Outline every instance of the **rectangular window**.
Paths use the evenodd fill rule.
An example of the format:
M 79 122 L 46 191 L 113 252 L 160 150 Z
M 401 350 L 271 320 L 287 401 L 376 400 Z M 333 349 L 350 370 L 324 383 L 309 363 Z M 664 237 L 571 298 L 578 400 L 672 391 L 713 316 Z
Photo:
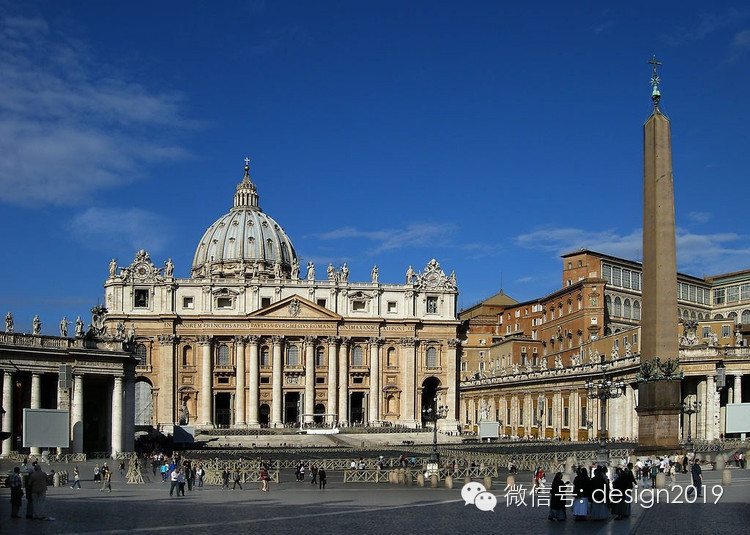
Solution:
M 715 289 L 714 292 L 714 303 L 715 305 L 724 304 L 725 302 L 725 289 L 721 288 L 723 289 Z
M 325 377 L 316 377 L 316 383 L 319 384 L 324 384 L 325 382 Z
M 711 333 L 711 329 L 710 327 L 704 326 L 702 329 L 702 338 L 707 339 L 705 338 L 709 338 Z
M 622 286 L 625 288 L 630 288 L 631 284 L 631 272 L 628 270 L 623 270 L 622 273 Z
M 271 305 L 271 298 L 269 297 L 265 297 L 261 298 L 261 308 L 263 308 L 267 307 Z
M 553 411 L 549 410 L 547 412 L 547 426 L 550 427 L 552 426 L 552 412 Z
M 581 414 L 580 427 L 587 427 L 587 407 L 582 405 L 581 410 Z
M 726 296 L 728 304 L 730 302 L 735 302 L 739 301 L 739 286 L 734 285 L 736 286 L 731 286 L 727 288 Z
M 134 292 L 134 307 L 139 308 L 148 308 L 149 304 L 149 289 L 136 289 Z
M 742 285 L 741 286 L 741 293 L 740 297 L 742 301 L 750 299 L 750 284 L 744 284 Z
M 260 384 L 270 384 L 270 377 L 260 377 Z
M 631 287 L 633 290 L 640 291 L 641 287 L 641 274 L 639 273 L 633 272 L 631 275 Z
M 731 335 L 731 327 L 728 325 L 722 325 L 722 337 L 725 338 L 729 338 Z
M 220 384 L 228 384 L 229 382 L 229 378 L 227 377 L 220 377 L 217 379 L 217 383 Z
M 326 307 L 326 299 L 317 299 L 316 302 L 317 305 L 324 308 Z
M 563 427 L 569 427 L 569 408 L 564 406 L 563 411 Z
M 352 378 L 352 383 L 355 384 L 362 384 L 363 382 L 363 378 L 361 377 L 356 377 Z
M 519 407 L 519 425 L 522 426 L 524 425 L 524 411 L 522 406 L 520 409 Z
M 522 353 L 521 356 L 521 364 L 522 366 L 526 366 L 527 362 L 527 357 L 526 353 Z
M 602 267 L 602 278 L 606 280 L 607 282 L 611 282 L 612 275 L 611 273 L 612 269 L 611 266 L 604 264 Z
M 466 372 L 468 369 L 468 365 L 466 361 L 462 361 L 461 364 L 461 370 L 462 372 Z
M 231 309 L 232 307 L 232 298 L 228 297 L 221 297 L 217 298 L 217 308 L 222 309 Z
M 397 305 L 396 301 L 388 301 L 387 304 L 387 312 L 392 314 L 397 312 Z
M 362 300 L 353 300 L 352 303 L 352 311 L 357 312 L 361 312 L 366 310 L 366 302 Z
M 509 407 L 506 411 L 506 425 L 510 425 L 511 417 L 511 410 Z
M 194 298 L 192 297 L 184 297 L 183 300 L 183 308 L 188 309 L 193 309 L 194 307 Z
M 612 270 L 612 285 L 617 286 L 621 286 L 621 278 L 622 272 L 621 268 L 613 267 Z
M 438 309 L 437 297 L 427 297 L 426 306 L 426 312 L 434 314 L 437 313 Z

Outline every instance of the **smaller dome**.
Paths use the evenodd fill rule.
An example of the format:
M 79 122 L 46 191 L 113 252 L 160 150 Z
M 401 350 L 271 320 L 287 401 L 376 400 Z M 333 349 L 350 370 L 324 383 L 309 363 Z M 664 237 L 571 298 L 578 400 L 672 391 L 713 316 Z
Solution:
M 234 198 L 234 206 L 207 229 L 197 247 L 192 266 L 191 273 L 193 278 L 216 276 L 226 278 L 262 276 L 275 279 L 289 278 L 294 265 L 299 265 L 293 245 L 281 226 L 273 219 L 262 211 L 258 205 L 258 196 L 256 186 L 249 180 L 249 160 L 246 159 L 244 179 L 237 186 Z

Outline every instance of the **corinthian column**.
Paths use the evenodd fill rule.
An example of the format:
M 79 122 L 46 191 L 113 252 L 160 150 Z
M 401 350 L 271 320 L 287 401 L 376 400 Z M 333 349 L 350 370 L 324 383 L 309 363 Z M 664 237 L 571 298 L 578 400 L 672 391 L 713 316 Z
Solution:
M 246 338 L 240 336 L 235 338 L 236 347 L 237 347 L 236 369 L 235 412 L 236 414 L 234 427 L 245 427 L 245 416 L 246 412 L 245 401 L 245 350 Z
M 112 427 L 111 446 L 113 458 L 122 451 L 123 435 L 122 436 L 123 424 L 123 377 L 114 377 L 114 385 L 112 393 L 112 408 L 111 415 Z
M 369 414 L 368 423 L 371 425 L 375 424 L 381 420 L 379 403 L 380 401 L 380 369 L 379 365 L 380 357 L 380 348 L 382 344 L 382 340 L 378 338 L 370 338 L 370 377 L 369 400 Z
M 161 357 L 160 375 L 164 376 L 161 382 L 164 402 L 162 406 L 162 413 L 158 422 L 170 425 L 175 423 L 175 410 L 176 406 L 175 399 L 175 344 L 177 337 L 171 334 L 157 336 L 160 347 Z
M 283 427 L 282 415 L 283 395 L 282 389 L 283 371 L 282 346 L 283 337 L 278 336 L 272 337 L 273 346 L 272 379 L 272 427 Z
M 74 377 L 74 386 L 72 408 L 71 427 L 71 431 L 73 442 L 73 453 L 83 453 L 83 407 L 84 403 L 83 392 L 83 376 L 77 373 Z
M 440 421 L 440 428 L 449 432 L 458 432 L 459 423 L 456 411 L 457 407 L 458 374 L 457 371 L 457 346 L 459 342 L 455 337 L 447 340 L 448 347 L 444 364 L 446 371 L 446 381 L 445 404 L 448 408 L 448 412 L 446 418 Z
M 31 389 L 31 398 L 30 409 L 41 409 L 41 376 L 37 373 L 32 374 Z M 41 446 L 30 447 L 30 454 L 36 456 L 41 456 Z
M 339 348 L 339 382 L 338 403 L 339 421 L 348 423 L 349 419 L 348 409 L 349 407 L 349 387 L 348 364 L 348 351 L 350 338 L 343 338 Z
M 402 404 L 401 416 L 402 424 L 408 427 L 416 427 L 417 421 L 415 418 L 415 405 L 417 393 L 416 380 L 416 339 L 412 338 L 405 338 L 401 340 L 402 357 L 400 360 L 403 364 L 403 379 Z
M 3 409 L 7 412 L 2 417 L 2 431 L 12 435 L 2 442 L 2 456 L 7 457 L 12 450 L 13 440 L 12 432 L 13 398 L 12 394 L 13 390 L 13 376 L 11 372 L 5 370 L 3 380 Z
M 213 427 L 212 414 L 212 370 L 211 347 L 212 344 L 210 336 L 198 336 L 197 340 L 198 344 L 201 348 L 201 385 L 200 393 L 201 397 L 200 412 L 201 412 L 199 420 L 203 426 Z
M 315 378 L 314 345 L 315 340 L 312 336 L 307 336 L 304 341 L 305 353 L 305 392 L 304 411 L 305 415 L 304 420 L 305 423 L 311 423 L 315 420 L 313 415 L 315 400 Z
M 249 391 L 249 417 L 248 426 L 252 428 L 259 428 L 259 417 L 258 413 L 259 409 L 259 340 L 258 336 L 249 336 L 248 341 L 250 345 L 249 368 L 249 383 L 248 387 Z
M 327 400 L 327 413 L 326 422 L 332 425 L 336 423 L 339 419 L 336 413 L 337 409 L 337 390 L 338 386 L 337 377 L 337 344 L 339 340 L 337 337 L 329 337 L 327 340 L 328 347 L 327 362 L 328 377 Z

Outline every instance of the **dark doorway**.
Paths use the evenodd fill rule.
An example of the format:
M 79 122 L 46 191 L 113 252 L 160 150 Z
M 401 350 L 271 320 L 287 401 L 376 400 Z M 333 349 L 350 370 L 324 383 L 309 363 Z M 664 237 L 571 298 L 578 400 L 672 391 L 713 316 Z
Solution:
M 422 401 L 421 406 L 422 424 L 424 428 L 428 422 L 431 426 L 434 421 L 434 417 L 437 407 L 436 396 L 441 382 L 435 377 L 429 377 L 422 383 Z
M 231 393 L 217 393 L 215 396 L 215 418 L 214 422 L 217 427 L 222 428 L 228 428 L 232 423 Z
M 324 422 L 325 406 L 322 404 L 316 404 L 314 410 L 314 422 L 317 424 L 321 424 Z
M 288 392 L 284 394 L 285 409 L 284 422 L 287 423 L 297 423 L 300 412 L 300 392 Z
M 350 423 L 360 423 L 358 424 L 364 423 L 364 393 L 360 392 L 352 392 L 350 396 Z
M 263 427 L 268 427 L 270 418 L 270 408 L 268 404 L 263 404 L 259 406 L 259 424 Z

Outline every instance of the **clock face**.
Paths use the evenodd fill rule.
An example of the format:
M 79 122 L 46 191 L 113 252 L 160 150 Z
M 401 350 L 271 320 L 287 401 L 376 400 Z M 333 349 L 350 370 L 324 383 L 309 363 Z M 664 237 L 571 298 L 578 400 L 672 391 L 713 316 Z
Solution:
M 148 267 L 147 265 L 143 263 L 138 263 L 140 264 L 136 265 L 134 270 L 136 275 L 140 278 L 144 278 L 148 275 L 149 271 Z
M 433 287 L 437 285 L 439 280 L 438 274 L 434 272 L 432 272 L 425 275 L 425 280 L 429 286 Z

